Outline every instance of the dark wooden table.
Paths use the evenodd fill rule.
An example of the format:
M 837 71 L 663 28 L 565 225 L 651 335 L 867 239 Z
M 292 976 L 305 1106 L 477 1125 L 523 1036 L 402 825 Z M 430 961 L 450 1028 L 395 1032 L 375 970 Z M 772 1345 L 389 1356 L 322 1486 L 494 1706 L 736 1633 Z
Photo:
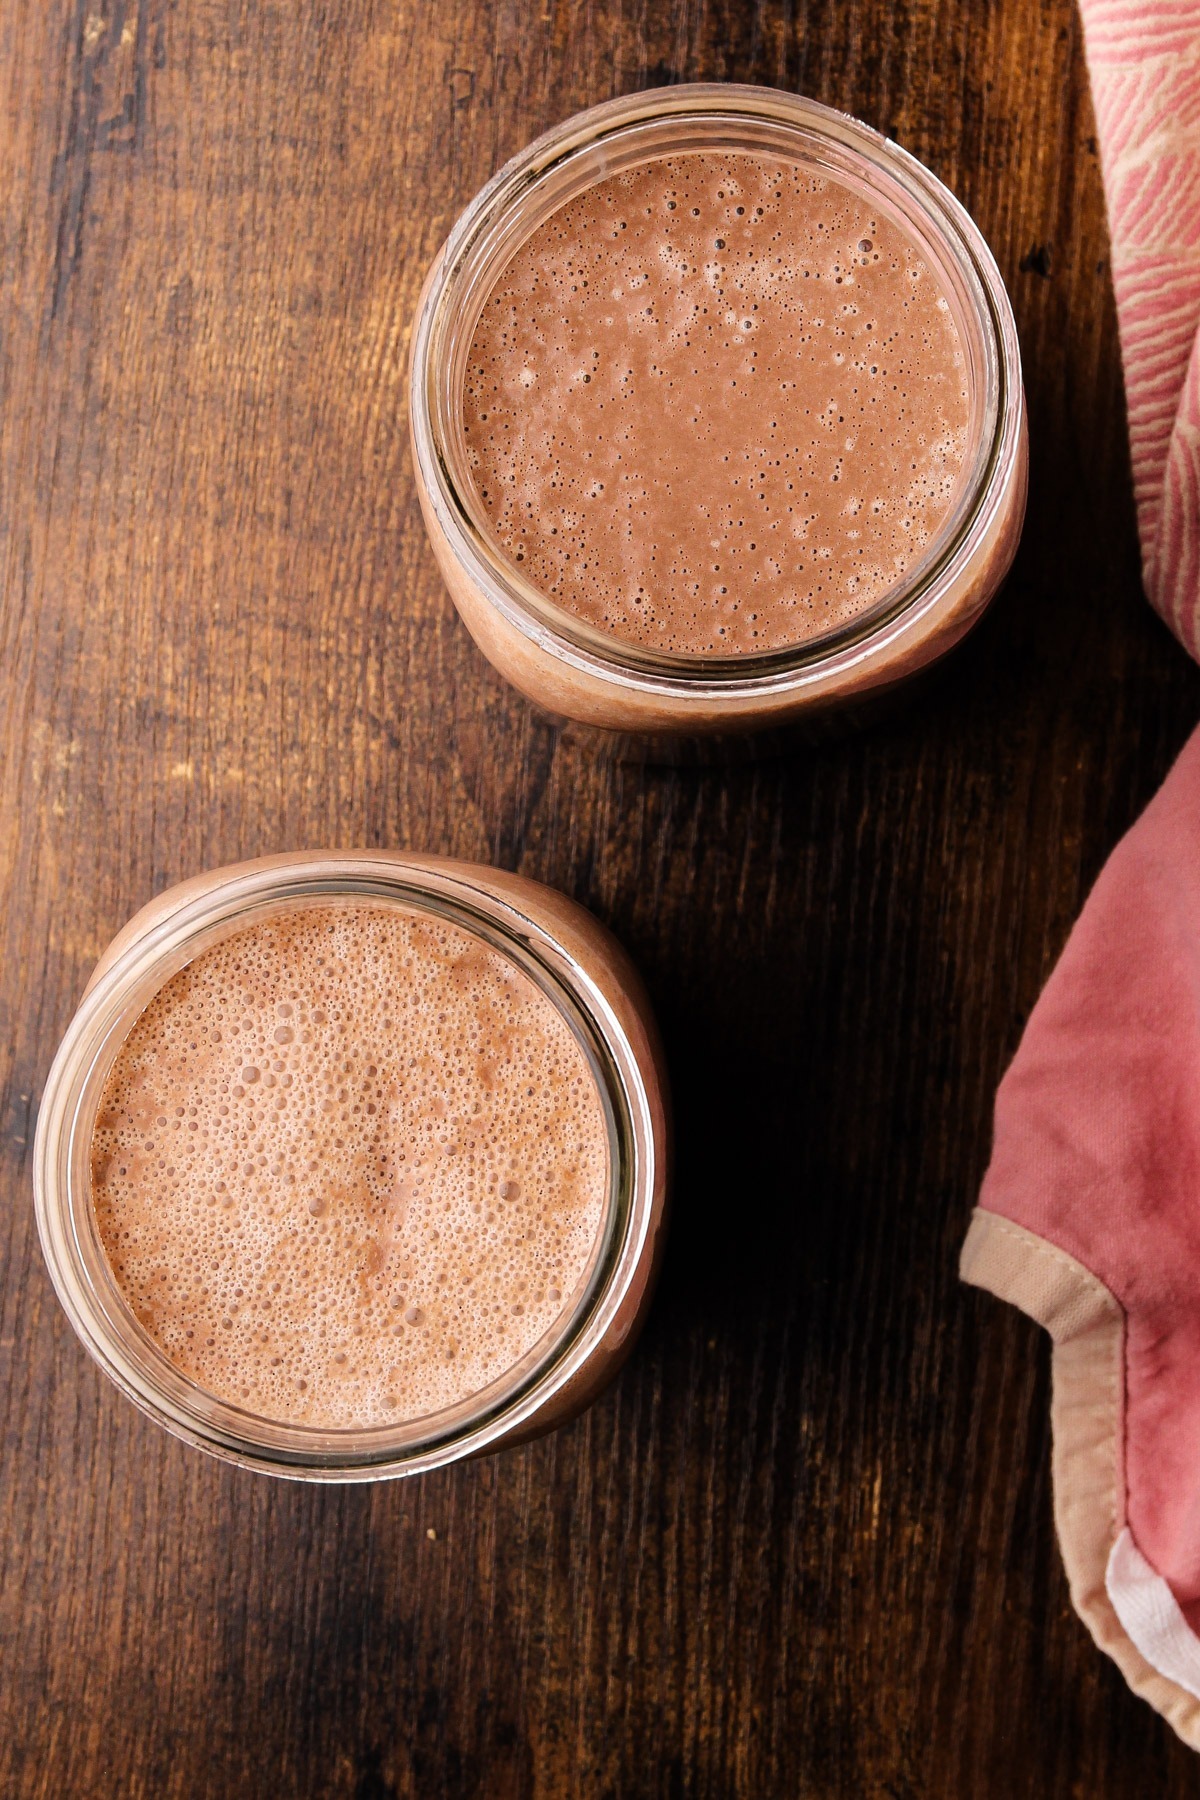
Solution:
M 1047 1346 L 1032 1325 L 956 1283 L 956 1256 L 988 1150 L 994 1085 L 1101 861 L 1153 792 L 1200 710 L 1200 677 L 1141 599 L 1102 198 L 1078 21 L 1069 0 L 533 0 L 10 0 L 0 13 L 3 155 L 0 188 L 0 1146 L 4 1244 L 0 1286 L 0 1794 L 19 1796 L 698 1796 L 1001 1799 L 1194 1794 L 1197 1765 L 1095 1650 L 1070 1610 L 1050 1521 Z M 902 719 L 851 741 L 720 772 L 606 767 L 541 724 L 483 665 L 439 587 L 413 495 L 403 392 L 408 326 L 423 271 L 457 211 L 498 163 L 551 121 L 616 92 L 694 77 L 751 80 L 800 89 L 873 120 L 930 163 L 975 211 L 1011 284 L 1027 363 L 1035 465 L 1028 529 L 1011 586 L 947 676 Z M 28 1155 L 45 1070 L 95 957 L 121 921 L 156 889 L 204 866 L 288 846 L 409 845 L 494 861 L 558 885 L 597 911 L 637 957 L 661 1015 L 676 1083 L 680 1152 L 673 1237 L 653 1318 L 632 1364 L 590 1414 L 548 1441 L 411 1483 L 331 1492 L 232 1473 L 145 1424 L 91 1366 L 59 1311 L 37 1252 Z

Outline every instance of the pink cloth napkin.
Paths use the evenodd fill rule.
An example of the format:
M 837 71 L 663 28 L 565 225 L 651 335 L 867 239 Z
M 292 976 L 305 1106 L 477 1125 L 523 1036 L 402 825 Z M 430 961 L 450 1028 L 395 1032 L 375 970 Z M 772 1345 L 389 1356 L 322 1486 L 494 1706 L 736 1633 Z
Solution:
M 993 1157 L 963 1251 L 962 1276 L 1018 1304 L 1052 1333 L 1055 1515 L 1074 1603 L 1098 1642 L 1187 1742 L 1200 1750 L 1200 731 L 1185 749 L 1161 792 L 1109 860 L 1034 1013 L 997 1098 Z M 1153 604 L 1192 655 L 1200 659 L 1200 0 L 1082 0 L 1084 33 L 1101 145 L 1145 585 Z

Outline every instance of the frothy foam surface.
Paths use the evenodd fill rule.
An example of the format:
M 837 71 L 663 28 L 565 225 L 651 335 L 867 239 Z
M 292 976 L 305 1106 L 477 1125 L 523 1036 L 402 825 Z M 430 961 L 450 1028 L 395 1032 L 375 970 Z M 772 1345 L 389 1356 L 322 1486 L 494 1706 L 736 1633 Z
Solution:
M 922 560 L 957 499 L 967 446 L 970 405 L 965 355 L 944 291 L 912 240 L 847 187 L 799 166 L 750 154 L 695 153 L 650 163 L 597 184 L 557 211 L 517 252 L 488 299 L 474 336 L 463 396 L 464 424 L 477 490 L 507 555 L 554 602 L 619 637 L 660 650 L 731 655 L 778 649 L 847 623 L 885 596 Z
M 574 1303 L 602 1232 L 610 1186 L 606 1113 L 585 1055 L 564 1016 L 521 969 L 462 927 L 413 910 L 330 901 L 260 922 L 205 951 L 161 989 L 131 1029 L 106 1083 L 92 1145 L 92 1194 L 103 1247 L 129 1305 L 172 1362 L 208 1392 L 273 1420 L 356 1428 L 420 1417 L 466 1398 L 508 1371 Z

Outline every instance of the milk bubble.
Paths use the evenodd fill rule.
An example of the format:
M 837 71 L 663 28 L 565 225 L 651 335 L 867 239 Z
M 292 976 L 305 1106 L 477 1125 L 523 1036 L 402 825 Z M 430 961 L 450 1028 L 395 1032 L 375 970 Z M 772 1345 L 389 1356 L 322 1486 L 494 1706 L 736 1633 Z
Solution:
M 522 970 L 460 926 L 414 910 L 331 901 L 259 922 L 204 951 L 160 990 L 134 1025 L 114 1062 L 98 1112 L 91 1157 L 93 1204 L 104 1250 L 131 1309 L 173 1363 L 205 1390 L 272 1420 L 354 1428 L 423 1416 L 459 1402 L 503 1375 L 555 1324 L 587 1275 L 606 1216 L 610 1177 L 605 1109 L 585 1054 L 562 1013 Z

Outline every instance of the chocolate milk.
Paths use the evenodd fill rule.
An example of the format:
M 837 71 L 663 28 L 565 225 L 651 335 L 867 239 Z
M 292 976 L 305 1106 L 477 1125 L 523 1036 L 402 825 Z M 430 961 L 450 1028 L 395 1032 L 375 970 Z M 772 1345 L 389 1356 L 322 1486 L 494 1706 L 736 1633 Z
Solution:
M 606 1115 L 590 1064 L 564 1016 L 520 968 L 459 925 L 414 910 L 329 901 L 257 923 L 202 952 L 155 995 L 123 1043 L 105 1087 L 92 1142 L 92 1200 L 106 1256 L 130 1307 L 173 1364 L 209 1393 L 269 1420 L 359 1429 L 422 1417 L 466 1399 L 509 1371 L 576 1302 L 607 1217 L 611 1166 Z
M 505 554 L 556 604 L 619 639 L 660 651 L 735 656 L 780 649 L 852 624 L 906 579 L 935 541 L 962 490 L 970 411 L 967 363 L 945 292 L 909 236 L 846 185 L 793 163 L 756 154 L 693 152 L 646 164 L 595 185 L 542 223 L 505 268 L 476 325 L 464 391 L 463 421 L 479 496 Z

